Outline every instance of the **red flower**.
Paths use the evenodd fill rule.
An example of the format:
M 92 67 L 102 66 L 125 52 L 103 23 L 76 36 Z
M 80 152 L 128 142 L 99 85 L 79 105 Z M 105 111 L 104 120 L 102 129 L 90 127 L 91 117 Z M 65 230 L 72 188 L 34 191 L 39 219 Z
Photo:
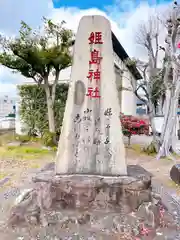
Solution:
M 131 133 L 135 135 L 136 134 L 138 133 L 134 131 L 131 131 Z
M 127 131 L 129 135 L 134 134 L 134 135 L 139 134 L 137 135 L 141 134 L 146 134 L 144 133 L 148 134 L 149 130 L 149 124 L 147 120 L 143 120 L 138 118 L 138 117 L 123 115 L 125 114 L 120 114 L 120 119 L 122 127 L 124 130 L 123 134 L 127 134 Z

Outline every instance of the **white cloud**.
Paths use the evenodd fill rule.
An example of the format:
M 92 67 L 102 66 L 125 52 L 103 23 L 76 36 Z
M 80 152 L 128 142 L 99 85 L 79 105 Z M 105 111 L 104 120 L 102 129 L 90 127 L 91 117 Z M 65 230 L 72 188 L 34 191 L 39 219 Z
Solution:
M 16 94 L 16 89 L 17 85 L 22 83 L 26 81 L 32 81 L 29 79 L 27 79 L 20 74 L 18 73 L 12 73 L 9 69 L 2 67 L 0 67 L 0 95 L 9 94 L 11 96 L 12 94 L 13 98 Z
M 56 9 L 52 10 L 48 17 L 52 18 L 52 19 L 57 22 L 64 20 L 66 20 L 66 26 L 70 28 L 75 32 L 77 31 L 79 21 L 83 15 L 102 15 L 109 19 L 111 23 L 112 30 L 115 34 L 129 55 L 134 57 L 139 57 L 144 54 L 144 51 L 136 44 L 135 40 L 135 36 L 138 29 L 138 25 L 144 21 L 147 21 L 150 15 L 155 13 L 161 14 L 167 8 L 168 4 L 163 4 L 158 6 L 154 6 L 150 7 L 147 3 L 141 4 L 138 8 L 134 9 L 134 1 L 130 0 L 128 1 L 124 1 L 126 5 L 118 7 L 118 0 L 116 6 L 112 6 L 107 8 L 107 13 L 95 8 L 90 9 L 86 10 L 81 10 L 77 8 L 64 8 Z M 129 12 L 120 12 L 121 9 L 127 9 Z M 161 41 L 165 38 L 163 37 L 165 36 L 161 37 Z M 126 17 L 128 13 L 128 18 Z
M 143 21 L 148 19 L 149 14 L 155 11 L 155 7 L 150 7 L 146 4 L 141 4 L 138 8 L 134 9 L 131 4 L 135 2 L 129 0 L 129 7 L 124 5 L 123 8 L 129 11 L 123 13 L 119 11 L 121 6 L 122 9 L 122 5 L 120 6 L 118 5 L 120 0 L 117 0 L 117 5 L 113 6 L 107 8 L 107 13 L 95 8 L 90 9 L 86 10 L 81 10 L 77 8 L 66 8 L 54 9 L 51 3 L 47 0 L 46 0 L 47 4 L 47 8 L 41 12 L 38 13 L 38 17 L 36 17 L 37 27 L 39 24 L 39 16 L 46 16 L 54 20 L 59 22 L 63 20 L 67 22 L 66 26 L 76 32 L 78 27 L 79 21 L 83 15 L 92 15 L 96 14 L 98 15 L 102 15 L 106 17 L 110 20 L 113 31 L 131 58 L 132 57 L 144 57 L 145 55 L 144 50 L 135 43 L 135 34 L 139 23 Z M 25 79 L 17 75 L 11 74 L 9 70 L 3 70 L 2 73 L 0 68 L 0 94 L 5 91 L 13 92 L 15 88 L 14 84 L 22 81 Z M 71 69 L 68 69 L 68 72 L 64 71 L 61 75 L 61 79 L 65 78 L 66 80 L 69 75 Z M 166 4 L 158 6 L 158 11 L 162 12 L 167 6 Z M 2 28 L 0 23 L 0 32 L 5 30 L 4 24 Z M 35 26 L 35 22 L 33 22 L 33 26 Z M 9 27 L 8 25 L 7 31 L 9 31 Z M 20 18 L 25 15 L 25 12 Z M 31 13 L 31 19 L 33 16 Z M 23 19 L 26 21 L 26 18 Z
M 16 90 L 17 92 L 16 88 L 16 85 L 7 83 L 5 84 L 0 83 L 0 96 L 7 95 L 9 95 L 11 97 L 15 97 L 16 95 Z

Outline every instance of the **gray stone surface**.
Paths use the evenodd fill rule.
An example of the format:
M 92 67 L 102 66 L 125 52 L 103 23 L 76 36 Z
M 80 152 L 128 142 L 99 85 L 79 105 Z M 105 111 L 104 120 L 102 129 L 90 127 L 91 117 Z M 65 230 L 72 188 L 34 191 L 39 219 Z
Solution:
M 127 169 L 125 157 L 125 152 L 122 133 L 120 119 L 119 121 L 120 108 L 116 84 L 113 59 L 113 52 L 111 34 L 111 27 L 109 21 L 102 16 L 86 16 L 81 19 L 76 37 L 72 70 L 71 75 L 71 84 L 69 91 L 64 115 L 64 119 L 59 144 L 56 160 L 57 164 L 56 169 L 56 174 L 86 174 L 113 175 L 127 175 Z M 91 33 L 98 33 L 102 34 L 102 44 L 89 44 L 89 38 Z M 92 81 L 88 79 L 89 71 L 100 72 L 100 80 L 92 79 Z M 91 93 L 87 91 L 91 88 L 94 90 L 92 96 L 86 96 Z M 94 97 L 97 93 L 99 97 Z M 95 94 L 95 88 L 97 90 Z M 89 62 L 94 61 L 94 63 Z
M 14 239 L 36 240 L 53 239 L 104 239 L 110 240 L 111 239 L 135 239 L 135 237 L 143 240 L 174 239 L 179 239 L 178 234 L 179 230 L 178 220 L 174 221 L 173 217 L 161 203 L 161 196 L 152 192 L 151 195 L 152 201 L 148 201 L 141 203 L 135 212 L 127 208 L 123 212 L 119 205 L 117 208 L 109 204 L 110 197 L 108 187 L 112 186 L 112 182 L 116 184 L 115 192 L 118 189 L 117 182 L 120 182 L 117 177 L 107 177 L 93 176 L 94 182 L 92 180 L 92 176 L 87 176 L 81 175 L 78 182 L 78 176 L 59 176 L 55 177 L 53 164 L 48 164 L 41 172 L 36 175 L 35 179 L 42 182 L 35 183 L 37 192 L 40 193 L 40 199 L 44 198 L 46 202 L 40 201 L 40 203 L 47 207 L 51 202 L 50 196 L 54 196 L 55 199 L 60 196 L 60 201 L 54 202 L 52 206 L 49 210 L 44 208 L 43 213 L 48 224 L 45 228 L 40 225 L 32 214 L 26 214 L 28 223 L 24 221 L 16 222 L 17 225 L 12 229 L 3 227 L 0 231 L 1 239 L 11 240 Z M 137 165 L 128 166 L 130 177 L 121 177 L 121 181 L 125 184 L 125 190 L 134 189 L 136 183 L 137 192 L 141 192 L 143 188 L 148 189 L 150 188 L 149 182 L 151 175 L 141 167 Z M 99 178 L 104 179 L 104 185 L 101 179 L 101 191 L 97 194 L 94 203 L 95 208 L 89 207 L 84 209 L 80 208 L 74 208 L 67 207 L 67 202 L 76 197 L 70 194 L 76 189 L 76 195 L 79 191 L 80 202 L 85 199 L 91 199 L 87 194 L 87 186 L 96 186 Z M 54 194 L 54 189 L 50 187 L 47 181 L 56 182 L 59 187 L 61 186 L 61 192 L 66 192 L 66 195 L 59 195 Z M 28 190 L 21 193 L 21 197 L 18 197 L 19 201 L 23 200 L 22 203 L 25 203 L 23 199 L 29 200 L 33 199 L 31 194 L 36 192 Z M 25 208 L 30 210 L 29 213 L 32 213 L 32 206 L 31 204 Z M 62 200 L 65 196 L 66 204 L 64 204 Z M 144 226 L 148 232 L 147 237 L 145 233 Z M 35 202 L 34 209 L 38 206 L 37 202 Z M 133 195 L 133 203 L 137 197 Z M 126 197 L 124 203 L 129 204 Z M 86 196 L 80 196 L 82 192 Z M 142 195 L 138 197 L 142 200 Z M 73 200 L 68 203 L 72 204 Z M 85 188 L 83 190 L 83 183 Z M 77 205 L 78 206 L 78 201 L 76 201 Z M 163 214 L 159 211 L 162 210 Z M 135 179 L 137 181 L 131 181 Z M 140 182 L 145 184 L 139 184 Z M 153 228 L 153 222 L 155 223 Z
M 140 216 L 138 212 L 131 213 L 127 214 L 123 214 L 116 211 L 96 210 L 92 211 L 75 211 L 64 209 L 66 210 L 46 212 L 46 216 L 48 220 L 49 225 L 43 228 L 36 224 L 31 227 L 22 222 L 20 226 L 13 228 L 13 236 L 22 236 L 26 240 L 38 239 L 42 240 L 47 239 L 91 239 L 105 239 L 109 240 L 126 239 L 135 239 L 136 236 L 137 239 L 152 240 L 163 239 L 161 240 L 170 239 L 166 237 L 171 237 L 171 239 L 176 239 L 177 234 L 179 230 L 173 222 L 172 216 L 168 215 L 168 222 L 165 218 L 163 224 L 153 228 L 149 222 L 144 220 L 147 214 Z M 149 232 L 147 234 L 142 228 L 146 228 Z M 17 238 L 7 238 L 7 234 L 6 237 L 7 240 Z M 4 229 L 4 235 L 8 231 Z M 164 224 L 169 222 L 170 221 L 170 225 Z

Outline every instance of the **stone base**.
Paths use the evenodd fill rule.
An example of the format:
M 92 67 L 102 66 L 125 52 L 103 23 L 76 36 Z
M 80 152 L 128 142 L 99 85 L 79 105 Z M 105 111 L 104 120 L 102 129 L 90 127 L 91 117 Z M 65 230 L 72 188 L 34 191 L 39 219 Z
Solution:
M 24 192 L 16 201 L 16 203 L 11 212 L 10 223 L 15 222 L 19 219 L 24 218 L 27 222 L 29 218 L 34 218 L 33 216 L 46 225 L 47 223 L 44 217 L 44 211 L 52 209 L 56 209 L 60 210 L 64 209 L 79 210 L 81 211 L 86 210 L 91 210 L 104 209 L 119 212 L 126 214 L 137 210 L 140 205 L 145 202 L 152 202 L 151 185 L 151 177 L 146 174 L 142 174 L 138 173 L 138 176 L 135 176 L 132 166 L 129 170 L 129 176 L 109 177 L 89 175 L 73 175 L 63 176 L 54 174 L 54 169 L 42 171 L 34 178 L 35 188 Z
M 59 205 L 60 208 L 77 209 L 111 209 L 115 209 L 122 212 L 127 213 L 136 210 L 143 202 L 147 202 L 151 201 L 151 181 L 149 177 L 142 176 L 138 178 L 133 177 L 129 176 L 116 177 L 112 177 L 94 176 L 90 175 L 86 176 L 82 175 L 58 176 L 59 175 L 52 176 L 51 173 L 48 177 L 48 173 L 41 173 L 33 180 L 37 183 L 46 183 L 43 188 L 47 188 L 46 184 L 51 184 L 51 197 L 53 194 L 53 204 Z
M 29 224 L 33 224 L 47 226 L 53 222 L 69 226 L 69 223 L 77 225 L 78 224 L 90 224 L 88 228 L 90 227 L 93 218 L 95 220 L 97 215 L 113 216 L 113 219 L 121 219 L 119 223 L 120 225 L 123 223 L 125 228 L 134 221 L 134 217 L 138 220 L 134 222 L 137 222 L 142 224 L 147 223 L 150 228 L 157 229 L 162 223 L 162 215 L 161 217 L 162 207 L 160 197 L 153 193 L 151 189 L 151 176 L 145 173 L 134 171 L 135 167 L 131 166 L 129 169 L 129 176 L 110 177 L 86 175 L 73 175 L 65 176 L 55 175 L 53 170 L 46 170 L 39 173 L 37 175 L 33 180 L 35 183 L 35 188 L 28 191 L 21 195 L 12 209 L 11 212 L 8 223 L 11 225 L 16 225 L 20 222 L 18 220 L 25 221 Z M 57 216 L 59 213 L 64 216 L 67 219 L 59 221 Z M 129 224 L 123 222 L 127 217 Z M 135 226 L 131 226 L 131 230 L 134 229 Z M 135 216 L 131 215 L 135 212 Z M 109 224 L 111 221 L 107 220 Z

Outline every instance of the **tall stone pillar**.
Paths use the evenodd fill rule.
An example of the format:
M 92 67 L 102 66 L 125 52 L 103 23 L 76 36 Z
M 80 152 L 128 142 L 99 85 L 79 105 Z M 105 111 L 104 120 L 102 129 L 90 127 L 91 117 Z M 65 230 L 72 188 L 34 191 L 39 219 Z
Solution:
M 109 21 L 102 16 L 86 16 L 81 19 L 75 41 L 73 62 L 71 76 L 71 82 L 68 94 L 63 123 L 56 159 L 56 174 L 88 174 L 110 176 L 127 175 L 127 167 L 125 157 L 125 150 L 123 140 L 121 125 L 119 117 L 120 109 L 114 69 L 113 52 L 111 33 L 111 27 Z

